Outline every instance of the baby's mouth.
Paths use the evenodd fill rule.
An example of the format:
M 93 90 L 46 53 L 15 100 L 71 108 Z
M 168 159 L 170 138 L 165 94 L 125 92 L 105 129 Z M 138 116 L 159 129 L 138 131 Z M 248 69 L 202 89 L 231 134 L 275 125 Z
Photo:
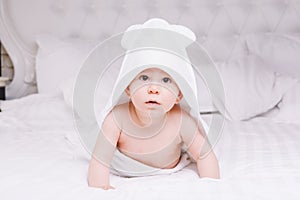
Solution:
M 160 103 L 156 101 L 152 100 L 145 102 L 147 104 L 153 104 L 160 105 Z

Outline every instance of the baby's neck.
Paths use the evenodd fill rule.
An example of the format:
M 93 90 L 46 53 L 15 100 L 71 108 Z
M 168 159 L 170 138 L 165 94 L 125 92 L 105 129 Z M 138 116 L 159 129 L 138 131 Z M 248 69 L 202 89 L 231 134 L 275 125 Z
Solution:
M 159 126 L 166 122 L 165 121 L 167 116 L 167 113 L 161 112 L 147 112 L 141 111 L 135 108 L 131 102 L 130 104 L 130 108 L 131 106 L 132 113 L 138 124 L 143 127 L 154 126 Z

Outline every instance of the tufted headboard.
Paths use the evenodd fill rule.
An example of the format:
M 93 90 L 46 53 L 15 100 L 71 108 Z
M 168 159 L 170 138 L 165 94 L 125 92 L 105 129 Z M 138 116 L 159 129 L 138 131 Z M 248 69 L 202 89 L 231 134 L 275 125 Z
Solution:
M 143 22 L 152 17 L 161 17 L 174 24 L 181 24 L 188 27 L 196 33 L 197 41 L 205 47 L 215 61 L 223 61 L 241 55 L 245 50 L 242 40 L 243 36 L 250 33 L 276 32 L 281 33 L 300 33 L 300 0 L 295 0 L 0 0 L 0 37 L 14 64 L 14 79 L 7 88 L 7 99 L 20 97 L 36 91 L 35 78 L 35 58 L 37 47 L 35 40 L 38 34 L 51 34 L 61 38 L 83 38 L 99 40 L 103 40 L 114 34 L 122 32 L 130 25 Z

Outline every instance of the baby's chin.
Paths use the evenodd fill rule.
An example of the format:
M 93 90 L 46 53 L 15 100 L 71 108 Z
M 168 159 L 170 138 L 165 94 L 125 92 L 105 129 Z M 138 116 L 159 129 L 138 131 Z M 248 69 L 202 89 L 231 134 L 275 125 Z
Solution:
M 173 106 L 171 107 L 166 107 L 162 105 L 160 105 L 148 103 L 149 104 L 146 104 L 142 106 L 136 106 L 135 108 L 141 112 L 147 113 L 148 114 L 152 116 L 164 115 L 171 110 Z
M 149 109 L 148 112 L 149 115 L 154 117 L 157 116 L 161 116 L 166 115 L 167 111 L 166 111 L 162 109 Z

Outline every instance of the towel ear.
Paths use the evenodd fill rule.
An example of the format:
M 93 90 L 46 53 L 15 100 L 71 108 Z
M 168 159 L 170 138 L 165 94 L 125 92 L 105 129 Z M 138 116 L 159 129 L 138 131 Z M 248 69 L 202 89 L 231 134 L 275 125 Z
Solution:
M 121 43 L 122 47 L 126 49 L 126 50 L 130 50 L 143 47 L 153 47 L 162 48 L 166 49 L 175 50 L 171 48 L 180 49 L 184 49 L 196 40 L 195 34 L 188 28 L 184 26 L 180 25 L 176 25 L 170 24 L 166 21 L 162 19 L 158 18 L 152 18 L 147 21 L 143 24 L 139 24 L 133 25 L 127 28 L 122 37 Z M 168 40 L 164 39 L 168 37 Z M 177 44 L 174 46 L 172 45 Z

